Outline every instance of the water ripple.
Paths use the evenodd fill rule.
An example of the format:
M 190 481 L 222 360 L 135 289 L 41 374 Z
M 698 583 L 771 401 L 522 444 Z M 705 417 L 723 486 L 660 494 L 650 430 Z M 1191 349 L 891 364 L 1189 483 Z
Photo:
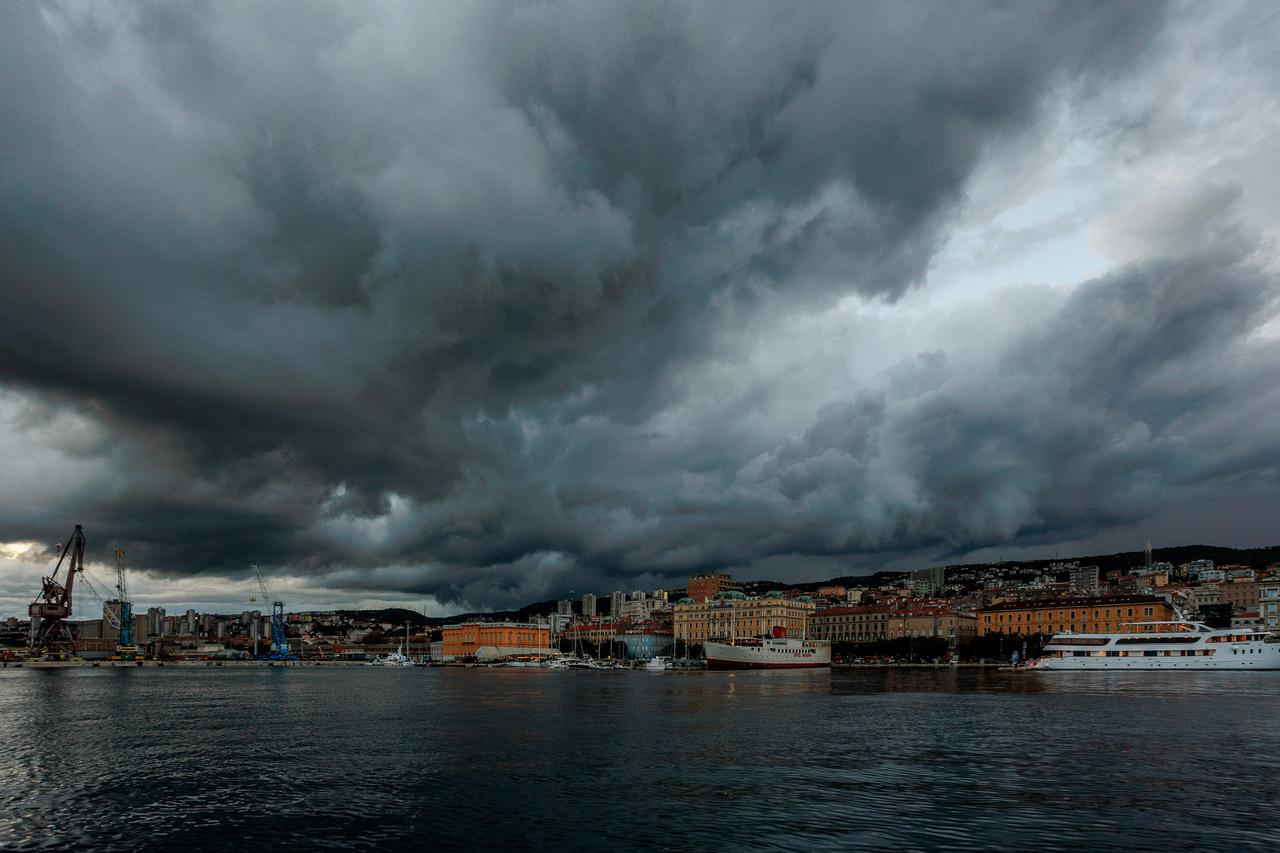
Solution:
M 540 849 L 813 850 L 1144 849 L 1176 845 L 1188 849 L 1270 849 L 1274 833 L 1263 808 L 1280 770 L 1280 735 L 1271 723 L 1280 707 L 1280 673 L 1041 674 L 889 670 L 783 673 L 617 673 L 512 671 L 246 668 L 235 670 L 0 670 L 0 850 L 243 849 L 262 846 L 325 850 L 505 847 Z

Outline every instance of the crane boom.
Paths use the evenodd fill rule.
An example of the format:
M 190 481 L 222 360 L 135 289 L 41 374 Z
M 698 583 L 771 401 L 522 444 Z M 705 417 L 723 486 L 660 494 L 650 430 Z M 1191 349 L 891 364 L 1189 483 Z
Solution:
M 116 583 L 117 596 L 119 601 L 120 631 L 120 646 L 129 653 L 133 653 L 133 629 L 132 604 L 127 587 L 125 565 L 125 550 L 117 547 L 115 554 L 117 559 L 116 570 L 117 574 Z
M 122 621 L 119 615 L 107 603 L 92 576 L 82 567 L 80 572 L 85 588 L 89 590 L 92 597 L 101 605 L 104 617 L 112 627 L 118 630 L 122 630 Z

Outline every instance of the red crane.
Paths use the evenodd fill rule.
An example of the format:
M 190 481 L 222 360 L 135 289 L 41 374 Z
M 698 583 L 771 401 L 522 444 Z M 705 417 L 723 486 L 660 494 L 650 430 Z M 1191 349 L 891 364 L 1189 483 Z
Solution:
M 82 571 L 85 545 L 85 540 L 81 525 L 77 524 L 72 535 L 61 551 L 58 562 L 51 576 L 42 578 L 42 589 L 36 600 L 28 607 L 32 622 L 31 646 L 33 652 L 38 648 L 50 652 L 69 651 L 73 638 L 66 621 L 72 612 L 72 590 L 77 572 Z M 65 583 L 59 583 L 58 576 L 64 561 L 68 561 Z

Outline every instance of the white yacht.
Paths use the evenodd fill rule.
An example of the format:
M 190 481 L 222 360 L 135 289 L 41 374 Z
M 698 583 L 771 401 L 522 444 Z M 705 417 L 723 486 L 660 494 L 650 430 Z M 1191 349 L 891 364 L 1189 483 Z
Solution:
M 1247 629 L 1213 629 L 1201 623 L 1188 620 L 1133 622 L 1129 631 L 1112 633 L 1056 633 L 1046 644 L 1040 657 L 1028 663 L 1028 667 L 1038 670 L 1138 670 L 1172 669 L 1183 670 L 1269 670 L 1280 669 L 1280 642 L 1270 637 L 1267 631 Z
M 666 671 L 673 668 L 673 662 L 671 658 L 663 656 L 657 656 L 646 662 L 644 669 L 648 671 Z

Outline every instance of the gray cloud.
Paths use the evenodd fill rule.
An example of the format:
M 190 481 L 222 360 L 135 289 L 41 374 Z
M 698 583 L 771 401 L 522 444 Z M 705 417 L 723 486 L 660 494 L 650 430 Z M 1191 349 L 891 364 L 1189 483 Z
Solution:
M 1237 202 L 1227 189 L 1129 236 L 1110 229 L 1133 265 L 1082 287 L 1057 308 L 1047 296 L 1038 327 L 1002 333 L 982 360 L 936 343 L 899 355 L 886 374 L 771 423 L 786 377 L 740 370 L 740 333 L 770 319 L 822 313 L 848 297 L 887 308 L 923 283 L 985 151 L 1034 129 L 1048 104 L 1086 107 L 1115 80 L 1142 68 L 1167 23 L 1160 4 L 801 5 L 531 4 L 342 6 L 281 4 L 196 7 L 15 5 L 0 11 L 0 73 L 14 84 L 0 96 L 0 375 L 22 436 L 5 447 L 56 446 L 46 463 L 84 472 L 82 481 L 37 504 L 5 489 L 0 539 L 53 537 L 75 516 L 96 531 L 98 548 L 127 540 L 145 565 L 173 574 L 238 571 L 249 560 L 308 573 L 335 589 L 405 590 L 474 605 L 776 558 L 978 547 L 1002 540 L 1060 536 L 1140 517 L 1160 490 L 1273 462 L 1267 442 L 1229 458 L 1188 414 L 1244 393 L 1246 376 L 1225 359 L 1275 355 L 1243 335 L 1266 322 L 1271 281 L 1250 234 L 1190 248 L 1180 236 L 1203 220 L 1230 224 Z M 53 429 L 50 413 L 74 412 L 79 426 Z

